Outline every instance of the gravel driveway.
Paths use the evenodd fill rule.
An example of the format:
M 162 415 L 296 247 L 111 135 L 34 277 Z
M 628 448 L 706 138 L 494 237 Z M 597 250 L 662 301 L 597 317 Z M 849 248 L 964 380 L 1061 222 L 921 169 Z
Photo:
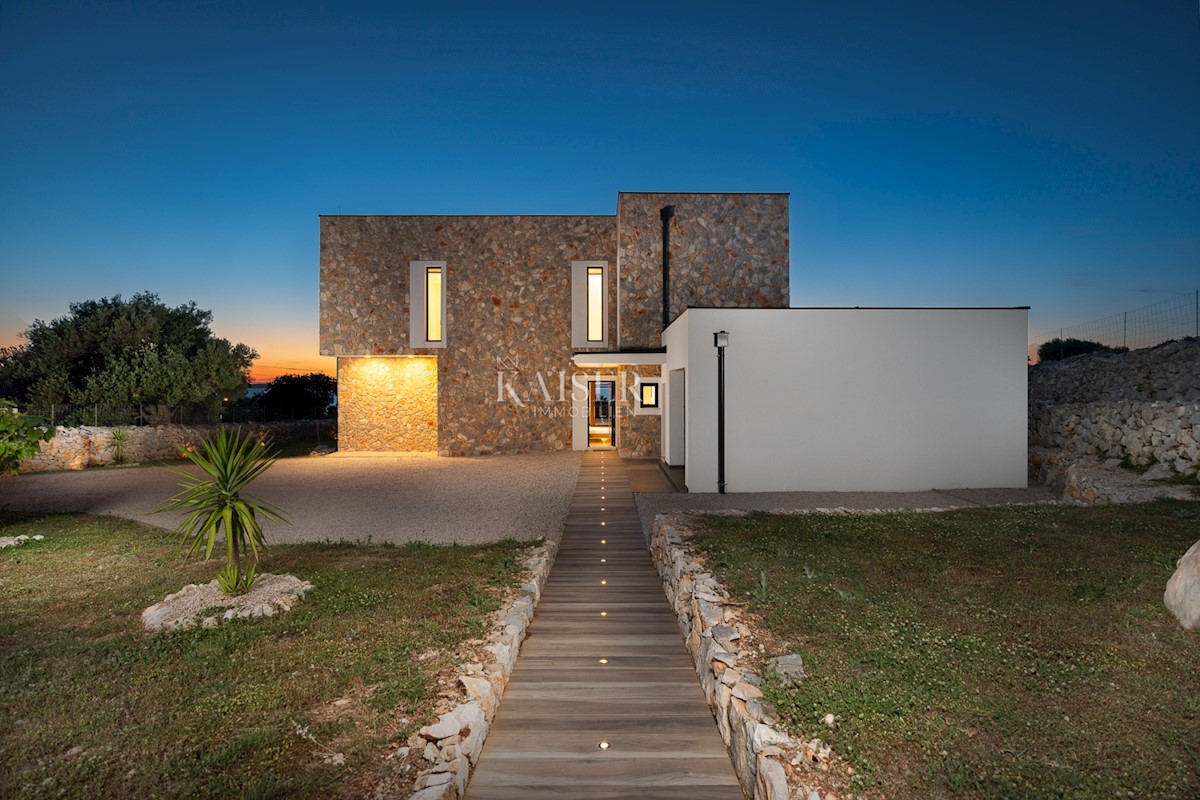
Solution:
M 433 543 L 485 543 L 507 538 L 530 540 L 560 537 L 582 459 L 577 452 L 557 452 L 481 458 L 440 458 L 431 454 L 385 454 L 347 453 L 279 460 L 249 491 L 283 508 L 292 525 L 264 525 L 268 543 L 334 540 L 404 543 L 417 540 Z M 0 478 L 0 509 L 28 511 L 79 511 L 120 516 L 162 527 L 173 528 L 183 515 L 154 513 L 154 509 L 178 489 L 174 476 L 162 469 L 149 467 L 105 468 Z

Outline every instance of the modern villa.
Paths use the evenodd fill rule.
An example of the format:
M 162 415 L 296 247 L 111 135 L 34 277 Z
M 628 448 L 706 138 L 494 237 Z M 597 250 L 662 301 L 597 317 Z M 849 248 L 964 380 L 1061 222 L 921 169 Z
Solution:
M 1025 486 L 1026 477 L 1026 309 L 793 309 L 789 291 L 789 198 L 787 194 L 619 193 L 614 216 L 322 216 L 320 220 L 320 349 L 338 360 L 339 449 L 349 451 L 429 451 L 452 457 L 598 447 L 683 467 L 688 491 L 877 490 Z

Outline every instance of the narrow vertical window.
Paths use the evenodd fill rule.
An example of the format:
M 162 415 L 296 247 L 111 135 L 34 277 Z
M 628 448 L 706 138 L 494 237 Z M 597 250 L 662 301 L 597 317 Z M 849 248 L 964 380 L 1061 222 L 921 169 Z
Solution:
M 442 319 L 443 297 L 442 269 L 438 266 L 431 266 L 426 268 L 425 279 L 426 341 L 431 342 L 442 342 Z
M 609 272 L 607 261 L 571 261 L 571 347 L 582 349 L 593 349 L 604 346 L 609 341 L 609 328 L 607 294 Z
M 447 290 L 448 282 L 447 263 L 443 261 L 411 261 L 409 277 L 409 348 L 444 348 L 448 337 L 447 326 Z
M 592 342 L 600 342 L 604 340 L 604 269 L 600 266 L 589 266 L 587 270 L 587 341 Z

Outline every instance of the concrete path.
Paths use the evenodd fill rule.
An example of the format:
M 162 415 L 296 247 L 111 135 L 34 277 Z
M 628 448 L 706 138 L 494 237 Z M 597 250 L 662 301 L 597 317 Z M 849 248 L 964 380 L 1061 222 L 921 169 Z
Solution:
M 742 793 L 648 553 L 624 466 L 614 452 L 593 452 L 585 455 L 561 545 L 530 629 L 466 795 L 469 800 L 536 800 L 540 798 L 638 798 L 642 800 L 741 800 Z

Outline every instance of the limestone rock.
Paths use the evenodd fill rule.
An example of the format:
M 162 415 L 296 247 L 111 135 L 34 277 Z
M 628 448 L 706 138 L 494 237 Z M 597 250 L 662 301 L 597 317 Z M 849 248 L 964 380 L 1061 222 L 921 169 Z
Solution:
M 1200 630 L 1200 541 L 1197 541 L 1178 561 L 1176 570 L 1168 582 L 1164 596 L 1164 602 L 1167 607 L 1176 617 L 1185 630 Z
M 1174 475 L 1174 471 L 1165 463 L 1160 462 L 1155 464 L 1140 476 L 1139 480 L 1148 481 L 1164 480 L 1169 479 Z
M 773 669 L 787 683 L 795 682 L 805 677 L 802 658 L 799 654 L 789 654 L 768 659 L 767 664 L 768 668 Z
M 790 795 L 785 771 L 782 765 L 774 759 L 761 754 L 757 760 L 756 791 L 755 795 L 756 800 L 787 800 Z

